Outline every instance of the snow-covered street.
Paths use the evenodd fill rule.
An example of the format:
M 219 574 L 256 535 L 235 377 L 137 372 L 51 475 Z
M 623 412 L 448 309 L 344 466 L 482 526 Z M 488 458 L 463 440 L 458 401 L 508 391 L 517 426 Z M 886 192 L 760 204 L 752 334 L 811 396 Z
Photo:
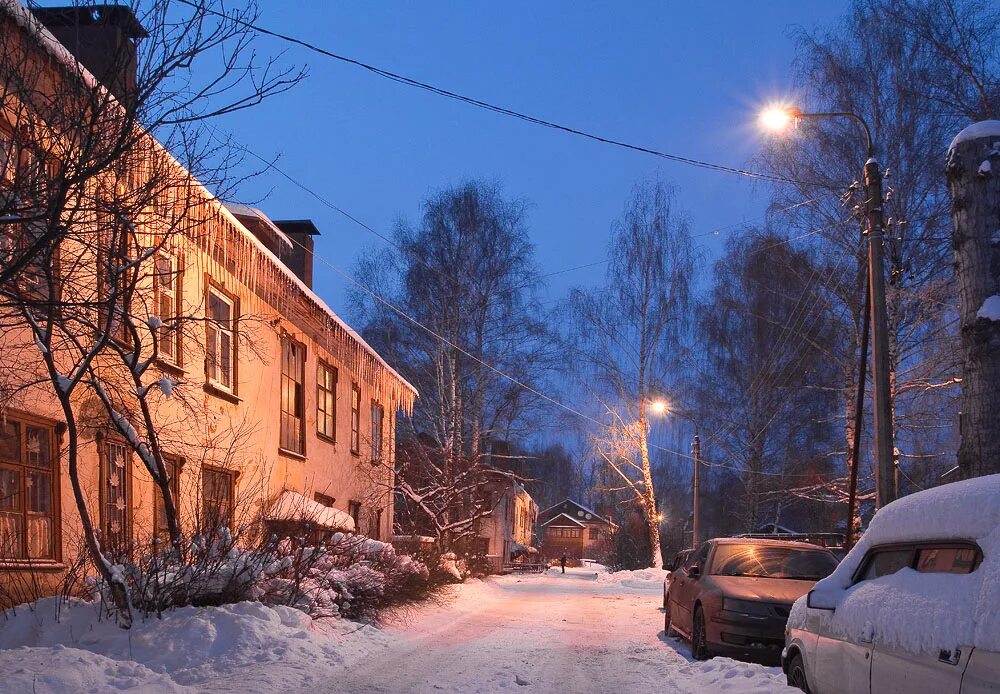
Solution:
M 651 570 L 618 574 L 596 574 L 593 568 L 569 569 L 564 576 L 554 569 L 544 576 L 502 577 L 457 587 L 454 600 L 446 609 L 424 608 L 406 622 L 386 626 L 385 631 L 397 637 L 390 647 L 336 681 L 335 691 L 370 692 L 491 692 L 502 691 L 629 692 L 787 692 L 780 670 L 720 658 L 704 663 L 691 663 L 686 644 L 674 638 L 664 640 L 660 600 L 663 572 Z
M 129 632 L 106 622 L 95 623 L 94 607 L 80 602 L 64 608 L 62 618 L 56 623 L 53 598 L 38 604 L 33 612 L 22 608 L 0 627 L 0 665 L 5 673 L 0 692 L 98 692 L 127 690 L 141 692 L 479 692 L 528 691 L 599 692 L 788 692 L 780 670 L 719 658 L 703 663 L 691 662 L 686 642 L 663 637 L 660 606 L 663 571 L 649 570 L 611 574 L 594 567 L 537 575 L 496 577 L 449 587 L 441 599 L 425 603 L 379 628 L 340 619 L 313 621 L 297 610 L 246 603 L 214 608 L 184 608 L 138 623 Z

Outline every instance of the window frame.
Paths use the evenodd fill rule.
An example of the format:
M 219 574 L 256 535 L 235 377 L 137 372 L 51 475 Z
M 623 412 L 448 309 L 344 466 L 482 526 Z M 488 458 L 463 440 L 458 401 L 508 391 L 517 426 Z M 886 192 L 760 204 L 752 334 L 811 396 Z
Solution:
M 217 523 L 213 528 L 208 528 L 208 497 L 206 493 L 206 482 L 209 475 L 216 475 L 227 478 L 226 490 L 229 507 L 226 527 L 232 532 L 236 507 L 236 484 L 238 473 L 229 469 L 207 465 L 203 465 L 201 469 L 201 484 L 200 495 L 201 507 L 199 515 L 200 531 L 212 537 L 224 525 Z M 220 520 L 217 513 L 215 519 Z
M 852 586 L 865 581 L 876 580 L 881 577 L 869 579 L 864 578 L 875 556 L 879 553 L 897 551 L 910 551 L 910 560 L 906 567 L 918 571 L 917 566 L 919 551 L 923 549 L 963 549 L 975 551 L 975 557 L 972 567 L 968 573 L 973 573 L 979 568 L 983 559 L 983 551 L 976 541 L 968 540 L 956 540 L 952 539 L 938 541 L 930 540 L 915 542 L 892 543 L 877 545 L 869 548 L 858 567 L 852 576 Z M 968 575 L 951 572 L 919 572 L 923 573 L 946 573 L 956 575 Z
M 60 458 L 60 424 L 54 421 L 11 411 L 5 414 L 8 422 L 16 422 L 20 427 L 18 436 L 19 460 L 0 460 L 0 467 L 13 467 L 18 469 L 20 476 L 20 487 L 18 493 L 22 499 L 19 513 L 22 520 L 22 527 L 19 539 L 21 557 L 9 557 L 0 555 L 0 566 L 7 568 L 29 567 L 47 564 L 57 564 L 62 561 L 61 510 L 61 478 L 59 462 Z M 48 557 L 30 557 L 28 542 L 28 519 L 32 516 L 44 516 L 45 514 L 28 511 L 27 473 L 32 470 L 42 470 L 42 468 L 30 465 L 27 461 L 28 445 L 27 426 L 46 431 L 49 439 L 49 485 L 50 527 L 48 540 L 50 549 Z
M 591 540 L 596 540 L 600 539 L 600 528 L 596 527 L 589 528 L 588 539 Z
M 285 333 L 280 339 L 281 359 L 279 382 L 279 452 L 304 457 L 306 453 L 305 418 L 305 378 L 307 355 L 306 346 Z M 290 385 L 291 391 L 290 404 L 294 410 L 286 410 L 286 387 Z M 296 424 L 297 432 L 285 430 L 292 422 Z M 290 373 L 287 369 L 296 367 L 297 373 Z M 295 441 L 288 440 L 293 434 L 297 437 Z M 284 445 L 287 443 L 295 444 L 293 446 Z M 298 360 L 294 357 L 298 353 Z
M 350 515 L 355 524 L 355 532 L 360 534 L 360 522 L 362 502 L 357 500 L 348 500 L 348 515 Z
M 373 399 L 371 402 L 371 465 L 377 465 L 385 461 L 384 454 L 384 432 L 385 408 L 377 401 Z M 376 430 L 376 422 L 377 424 L 377 433 Z
M 352 381 L 351 421 L 351 432 L 350 449 L 352 454 L 356 456 L 360 456 L 360 426 L 361 390 L 360 386 L 356 381 Z
M 158 361 L 180 368 L 183 367 L 183 336 L 179 324 L 168 328 L 165 324 L 178 322 L 182 311 L 183 289 L 183 263 L 180 256 L 166 249 L 162 249 L 153 255 L 153 279 L 154 309 L 162 324 L 156 331 Z M 159 265 L 164 259 L 170 266 L 168 273 L 171 279 L 169 290 L 164 290 L 162 276 Z M 171 307 L 169 316 L 160 315 L 165 292 L 169 296 Z M 169 344 L 173 350 L 173 355 L 168 355 L 163 352 L 163 343 Z
M 336 498 L 323 493 L 314 491 L 313 497 L 315 502 L 326 507 L 331 508 L 335 508 Z
M 113 552 L 121 551 L 121 556 L 129 556 L 133 539 L 133 515 L 132 511 L 133 489 L 133 451 L 126 441 L 118 435 L 101 432 L 97 440 L 99 452 L 99 517 L 102 546 Z M 124 462 L 121 481 L 124 486 L 123 528 L 120 532 L 123 546 L 112 546 L 110 528 L 111 519 L 108 513 L 108 485 L 110 481 L 108 474 L 109 450 L 111 446 L 120 447 L 124 453 Z
M 336 432 L 337 416 L 337 390 L 339 382 L 339 370 L 323 359 L 319 359 L 317 365 L 317 400 L 316 433 L 318 437 L 334 444 L 337 440 Z M 324 372 L 332 376 L 331 388 L 327 388 L 323 376 Z M 328 420 L 330 425 L 330 433 L 321 430 L 321 423 Z M 326 410 L 323 406 L 329 404 L 330 410 Z
M 123 229 L 120 221 L 116 223 L 107 213 L 97 215 L 97 235 L 96 262 L 98 303 L 97 309 L 98 325 L 97 329 L 99 334 L 107 324 L 109 338 L 122 346 L 130 345 L 130 338 L 127 327 L 127 319 L 130 315 L 130 306 L 126 302 L 126 294 L 137 273 L 135 269 L 125 270 L 116 277 L 112 277 L 104 265 L 109 265 L 112 253 L 123 257 L 128 256 L 133 242 L 128 233 Z M 119 295 L 113 305 L 108 304 L 112 290 Z M 117 241 L 116 247 L 112 248 L 106 237 L 109 232 L 112 237 L 111 242 Z M 111 229 L 110 233 L 103 225 L 109 225 Z M 114 288 L 113 281 L 117 281 L 118 286 Z
M 239 297 L 227 290 L 224 286 L 209 278 L 206 284 L 204 304 L 205 318 L 205 370 L 206 384 L 215 390 L 235 397 L 238 393 L 239 349 L 238 347 L 239 337 L 240 304 Z M 213 359 L 216 355 L 209 347 L 209 330 L 214 330 L 217 336 L 223 333 L 228 333 L 230 337 L 230 385 L 227 385 L 213 376 L 211 370 Z M 220 328 L 218 322 L 209 315 L 209 302 L 213 293 L 229 305 L 231 311 L 229 328 Z M 221 340 L 217 338 L 217 342 L 221 352 Z

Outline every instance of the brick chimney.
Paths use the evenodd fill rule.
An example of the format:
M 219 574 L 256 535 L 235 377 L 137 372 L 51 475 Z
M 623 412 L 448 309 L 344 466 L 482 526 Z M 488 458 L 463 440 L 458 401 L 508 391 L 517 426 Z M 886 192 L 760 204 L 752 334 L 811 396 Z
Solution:
M 116 5 L 95 5 L 72 7 L 35 7 L 30 9 L 38 20 L 123 104 L 130 107 L 136 97 L 137 81 L 137 42 L 148 35 L 129 7 Z
M 282 230 L 293 242 L 293 246 L 288 256 L 282 259 L 289 268 L 311 289 L 313 285 L 313 259 L 314 237 L 320 233 L 311 220 L 275 220 L 274 224 Z

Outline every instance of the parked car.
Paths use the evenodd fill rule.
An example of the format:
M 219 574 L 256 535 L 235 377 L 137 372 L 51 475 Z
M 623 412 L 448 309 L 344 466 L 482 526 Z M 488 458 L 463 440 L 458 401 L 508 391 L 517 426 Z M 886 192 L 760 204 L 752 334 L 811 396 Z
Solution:
M 816 581 L 829 575 L 837 565 L 837 558 L 829 551 L 811 544 L 778 540 L 720 538 L 704 542 L 674 573 L 668 589 L 668 603 L 665 612 L 665 634 L 675 631 L 690 641 L 692 657 L 701 660 L 720 654 L 760 661 L 777 663 L 784 643 L 784 631 L 790 608 L 797 598 L 807 593 Z
M 687 558 L 693 550 L 691 549 L 686 549 L 678 552 L 670 563 L 667 568 L 667 572 L 664 579 L 663 592 L 663 607 L 665 611 L 668 607 L 667 598 L 669 586 L 672 579 L 673 572 L 682 566 Z
M 863 538 L 854 546 L 835 571 L 795 604 L 789 619 L 782 665 L 790 684 L 812 694 L 937 693 L 972 694 L 1000 689 L 1000 474 L 958 482 L 910 495 L 885 506 L 876 514 Z

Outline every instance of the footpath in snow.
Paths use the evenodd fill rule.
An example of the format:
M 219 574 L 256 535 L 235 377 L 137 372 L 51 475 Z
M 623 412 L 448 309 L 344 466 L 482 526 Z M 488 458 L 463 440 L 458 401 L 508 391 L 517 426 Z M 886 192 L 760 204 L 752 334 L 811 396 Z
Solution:
M 719 692 L 750 693 L 791 692 L 779 670 L 720 658 L 702 664 L 690 661 L 686 642 L 664 638 L 660 608 L 663 572 L 650 570 L 609 574 L 586 568 L 535 576 L 507 576 L 453 587 L 443 603 L 429 603 L 398 617 L 380 629 L 343 620 L 312 621 L 291 608 L 272 609 L 252 602 L 219 608 L 187 608 L 139 623 L 129 633 L 107 623 L 92 624 L 93 606 L 78 604 L 64 610 L 61 622 L 53 621 L 55 600 L 42 601 L 34 612 L 22 611 L 0 624 L 0 692 L 283 692 L 553 692 Z

